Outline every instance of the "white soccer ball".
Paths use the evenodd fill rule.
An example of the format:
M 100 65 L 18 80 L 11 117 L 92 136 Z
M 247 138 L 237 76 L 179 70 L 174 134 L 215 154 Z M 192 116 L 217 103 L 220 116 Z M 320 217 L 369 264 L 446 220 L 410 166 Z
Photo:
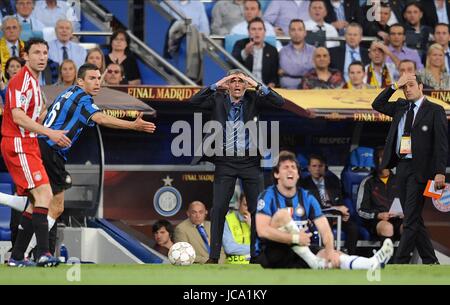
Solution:
M 190 244 L 186 242 L 178 242 L 173 245 L 169 250 L 168 257 L 171 264 L 180 266 L 183 265 L 191 265 L 194 261 L 196 257 L 196 254 L 194 249 L 191 244 Z

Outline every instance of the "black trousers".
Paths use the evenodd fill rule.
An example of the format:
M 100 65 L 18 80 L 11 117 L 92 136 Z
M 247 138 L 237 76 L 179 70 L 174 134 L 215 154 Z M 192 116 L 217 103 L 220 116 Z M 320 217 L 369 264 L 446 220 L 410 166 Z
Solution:
M 409 264 L 412 253 L 416 247 L 424 264 L 431 264 L 438 263 L 438 260 L 434 253 L 434 249 L 424 224 L 422 213 L 424 202 L 423 192 L 426 185 L 417 181 L 411 160 L 401 160 L 397 166 L 397 181 L 399 189 L 400 197 L 404 214 L 403 227 L 403 232 L 401 236 L 400 243 L 397 252 L 395 263 L 400 264 Z
M 255 157 L 224 157 L 215 162 L 216 163 L 213 191 L 213 204 L 211 212 L 211 247 L 210 258 L 215 259 L 219 259 L 221 250 L 225 219 L 227 213 L 229 209 L 229 204 L 234 192 L 237 177 L 241 179 L 244 193 L 245 193 L 249 211 L 251 214 L 251 256 L 255 258 L 255 248 L 256 234 L 255 219 L 258 195 L 264 190 L 264 181 L 262 169 L 260 167 L 260 159 Z

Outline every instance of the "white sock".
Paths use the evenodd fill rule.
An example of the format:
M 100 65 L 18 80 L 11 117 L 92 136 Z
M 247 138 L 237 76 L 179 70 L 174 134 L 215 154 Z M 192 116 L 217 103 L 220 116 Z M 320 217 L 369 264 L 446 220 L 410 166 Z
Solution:
M 29 257 L 30 252 L 36 247 L 37 243 L 36 237 L 34 233 L 31 240 L 29 244 L 25 253 L 25 257 Z M 50 231 L 55 224 L 56 220 L 51 217 L 48 215 L 47 214 L 48 226 L 48 230 Z
M 296 245 L 291 247 L 291 249 L 305 261 L 311 269 L 315 269 L 324 268 L 323 264 L 323 260 L 319 258 L 313 253 L 312 252 L 309 247 L 305 246 L 302 246 Z M 290 222 L 280 228 L 281 231 L 284 231 L 292 234 L 296 234 L 300 232 L 300 231 L 296 223 L 292 220 Z
M 3 193 L 0 192 L 0 204 L 11 207 L 12 208 L 18 211 L 23 212 L 25 209 L 28 199 L 27 197 L 23 196 L 11 195 Z
M 354 255 L 350 256 L 345 254 L 341 254 L 343 255 L 340 255 L 340 267 L 341 269 L 354 270 L 369 270 L 374 263 L 374 261 L 372 258 L 368 258 Z

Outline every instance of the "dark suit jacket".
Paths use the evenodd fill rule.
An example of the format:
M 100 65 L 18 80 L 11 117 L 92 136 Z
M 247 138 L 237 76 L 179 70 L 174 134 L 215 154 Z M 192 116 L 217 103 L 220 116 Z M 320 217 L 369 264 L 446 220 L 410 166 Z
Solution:
M 434 1 L 435 0 L 421 0 L 422 7 L 424 11 L 424 14 L 422 19 L 423 23 L 433 28 L 433 32 L 435 26 L 438 22 L 437 11 Z M 450 0 L 446 0 L 444 5 L 446 6 L 447 14 L 449 21 L 450 19 Z
M 352 22 L 356 22 L 360 24 L 362 24 L 365 18 L 363 18 L 362 11 L 359 5 L 359 2 L 354 0 L 344 0 L 344 11 L 345 17 L 347 22 L 351 23 Z M 326 0 L 325 2 L 327 10 L 327 15 L 325 18 L 325 22 L 330 23 L 337 21 L 337 17 L 334 8 L 331 3 L 331 0 Z
M 415 118 L 411 132 L 412 150 L 413 157 L 412 162 L 416 175 L 416 179 L 420 182 L 424 183 L 429 179 L 433 179 L 436 174 L 445 174 L 446 168 L 448 151 L 447 126 L 447 118 L 443 107 L 429 101 L 425 98 Z M 396 166 L 399 159 L 396 150 L 396 145 L 399 122 L 408 108 L 409 104 L 407 100 L 400 98 L 394 103 L 388 103 L 389 98 L 394 94 L 395 90 L 389 87 L 381 92 L 376 98 L 372 104 L 373 109 L 378 111 L 393 118 L 387 137 L 382 163 L 381 167 L 390 169 Z
M 340 182 L 338 178 L 334 176 L 325 176 L 325 187 L 331 202 L 329 203 L 334 206 L 344 205 L 343 201 L 342 190 Z M 306 177 L 308 178 L 302 179 L 301 184 L 302 188 L 307 190 L 317 199 L 323 209 L 327 207 L 322 206 L 322 204 L 319 191 L 313 180 L 311 176 Z
M 277 49 L 271 45 L 266 42 L 263 51 L 262 76 L 262 80 L 264 84 L 275 83 L 277 86 L 279 83 L 278 71 L 279 65 L 279 57 Z M 232 55 L 250 71 L 252 71 L 253 67 L 253 55 L 248 56 L 245 61 L 241 56 L 241 52 L 250 41 L 249 38 L 245 38 L 236 42 L 233 48 Z
M 344 45 L 339 47 L 329 49 L 331 61 L 330 67 L 339 70 L 344 75 L 345 55 L 346 49 L 346 45 Z M 368 55 L 368 51 L 367 49 L 360 46 L 360 53 L 362 62 L 364 66 L 370 63 L 370 60 Z
M 211 90 L 210 87 L 206 87 L 193 96 L 190 101 L 191 104 L 203 110 L 211 110 L 211 120 L 220 122 L 223 128 L 225 128 L 231 106 L 230 99 L 227 92 L 220 90 Z M 253 90 L 246 90 L 246 91 L 242 99 L 243 105 L 244 124 L 250 121 L 254 121 L 259 122 L 259 115 L 263 106 L 272 106 L 281 107 L 284 103 L 284 99 L 277 93 L 269 88 L 270 92 L 265 96 Z M 192 163 L 195 164 L 202 160 L 214 161 L 211 159 L 203 156 L 201 157 L 194 157 Z M 207 135 L 204 140 L 209 136 Z

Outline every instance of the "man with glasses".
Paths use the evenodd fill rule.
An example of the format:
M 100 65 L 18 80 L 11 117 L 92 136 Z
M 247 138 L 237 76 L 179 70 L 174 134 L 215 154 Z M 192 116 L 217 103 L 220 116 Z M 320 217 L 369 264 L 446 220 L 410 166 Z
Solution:
M 24 31 L 43 31 L 45 25 L 38 19 L 32 15 L 34 8 L 35 4 L 35 0 L 16 0 L 16 12 L 17 12 L 16 16 L 21 24 Z
M 21 31 L 21 27 L 19 22 L 17 18 L 12 16 L 7 16 L 3 19 L 1 28 L 3 32 L 3 37 L 0 41 L 0 58 L 2 66 L 2 73 L 5 73 L 5 66 L 8 59 L 13 56 L 20 57 L 22 56 L 24 48 L 24 42 L 19 39 Z

